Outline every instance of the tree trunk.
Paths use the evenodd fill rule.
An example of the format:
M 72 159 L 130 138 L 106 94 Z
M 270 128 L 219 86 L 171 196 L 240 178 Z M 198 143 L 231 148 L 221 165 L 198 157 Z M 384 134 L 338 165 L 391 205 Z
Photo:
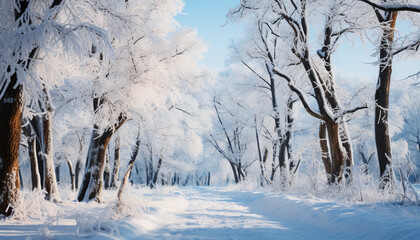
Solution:
M 75 188 L 78 189 L 79 187 L 79 178 L 82 167 L 82 163 L 83 145 L 85 137 L 85 135 L 83 132 L 81 137 L 80 138 L 78 134 L 79 140 L 79 150 L 78 157 L 76 162 L 75 171 Z
M 332 69 L 331 57 L 333 52 L 332 47 L 333 41 L 333 26 L 331 23 L 332 19 L 328 15 L 325 27 L 324 38 L 324 45 L 321 51 L 325 54 L 324 56 L 320 55 L 324 62 L 324 66 L 327 71 L 329 76 L 324 79 L 318 74 L 320 80 L 327 100 L 329 104 L 333 110 L 335 114 L 339 114 L 339 112 L 342 107 L 336 95 L 336 91 L 335 82 Z M 354 165 L 353 160 L 353 151 L 351 143 L 351 139 L 348 132 L 346 120 L 344 115 L 340 121 L 340 136 L 342 145 L 346 152 L 346 164 L 345 175 L 346 179 L 350 181 L 352 180 L 351 171 L 351 167 Z M 340 36 L 336 36 L 337 38 Z
M 158 161 L 158 165 L 156 171 L 154 175 L 153 180 L 150 186 L 151 190 L 152 188 L 153 190 L 154 186 L 155 188 L 158 180 L 159 173 L 162 163 L 162 157 L 160 157 Z
M 140 133 L 138 133 L 135 146 L 132 154 L 131 157 L 130 161 L 128 165 L 128 168 L 121 183 L 120 188 L 118 192 L 117 198 L 118 200 L 117 207 L 120 214 L 122 210 L 122 194 L 127 183 L 132 170 L 133 166 L 138 154 L 140 146 Z
M 275 172 L 276 174 L 276 169 L 277 169 L 275 165 L 276 161 L 275 162 L 276 158 L 276 154 L 278 146 L 277 144 L 278 140 L 274 141 L 273 146 L 273 151 L 272 164 L 270 180 L 272 181 L 274 180 Z
M 319 138 L 321 150 L 321 155 L 322 159 L 325 169 L 328 183 L 331 183 L 332 169 L 332 163 L 330 155 L 328 140 L 327 135 L 327 127 L 325 122 L 321 121 L 320 123 L 319 130 Z
M 49 94 L 44 85 L 43 84 L 44 102 L 47 111 L 43 119 L 43 138 L 44 136 L 43 143 L 43 151 L 42 156 L 44 161 L 45 167 L 44 171 L 45 175 L 44 177 L 45 179 L 46 199 L 53 201 L 60 201 L 60 195 L 59 197 L 58 187 L 56 179 L 53 158 L 53 135 L 52 137 L 53 131 L 52 124 L 53 108 L 50 102 Z
M 330 91 L 325 91 L 323 81 L 319 78 L 315 69 L 314 69 L 309 61 L 309 54 L 307 48 L 305 51 L 305 57 L 302 62 L 310 80 L 315 94 L 315 98 L 317 102 L 319 110 L 325 121 L 327 129 L 330 152 L 331 161 L 332 165 L 331 180 L 332 183 L 340 182 L 342 180 L 347 156 L 343 151 L 344 148 L 341 140 L 340 127 L 339 123 L 335 122 L 335 118 L 333 120 L 328 111 L 329 105 L 334 105 L 339 107 L 339 103 L 334 93 L 335 89 L 333 88 L 333 84 L 331 84 L 331 95 L 327 97 L 325 93 Z
M 257 119 L 255 115 L 254 118 L 254 119 L 256 139 L 258 153 L 259 163 L 260 161 L 261 179 L 260 184 L 262 188 L 264 186 L 264 182 L 266 177 L 265 174 L 264 163 L 262 155 L 261 150 L 259 139 L 257 124 Z M 268 152 L 267 148 L 266 150 L 265 148 L 264 157 L 267 156 Z
M 17 82 L 17 75 L 13 73 L 11 80 L 0 102 L 0 147 L 0 193 L 1 198 L 0 205 L 0 213 L 8 216 L 12 214 L 13 209 L 18 203 L 20 199 L 19 163 L 18 159 L 22 121 L 23 97 L 23 89 L 21 85 L 15 86 Z
M 235 183 L 238 184 L 239 182 L 238 173 L 236 165 L 231 162 L 229 162 L 231 166 L 234 176 Z
M 65 156 L 65 158 L 67 162 L 69 170 L 69 173 L 71 181 L 71 187 L 72 191 L 76 191 L 75 179 L 75 175 L 74 173 L 72 164 L 69 158 L 67 157 L 69 156 Z
M 112 188 L 116 188 L 117 186 L 117 181 L 119 181 L 119 176 L 120 158 L 120 138 L 118 135 L 115 139 L 114 159 L 111 181 L 111 186 Z
M 112 136 L 112 131 L 110 128 L 103 133 L 99 133 L 98 127 L 95 124 L 92 134 L 90 142 L 89 147 L 85 169 L 85 171 L 79 190 L 78 197 L 78 201 L 87 201 L 94 200 L 101 203 L 101 193 L 103 185 L 103 174 L 105 166 L 105 159 L 106 151 L 109 141 Z
M 104 178 L 104 188 L 107 189 L 110 187 L 110 156 L 109 148 L 106 153 L 105 161 Z
M 346 159 L 346 156 L 342 150 L 342 145 L 340 136 L 339 131 L 339 124 L 334 122 L 330 123 L 330 122 L 326 124 L 327 126 L 328 137 L 330 145 L 330 149 L 332 162 L 331 182 L 334 183 L 339 182 L 341 181 L 343 177 L 343 173 Z
M 25 128 L 22 129 L 25 131 L 23 131 L 27 138 L 28 146 L 28 153 L 30 162 L 31 178 L 32 186 L 32 190 L 37 189 L 35 188 L 41 189 L 41 180 L 39 172 L 38 163 L 36 144 L 37 139 L 32 127 L 31 126 L 31 125 L 28 121 Z
M 392 70 L 392 45 L 394 38 L 395 25 L 397 18 L 397 12 L 386 12 L 387 18 L 380 22 L 385 25 L 381 41 L 379 59 L 380 59 L 379 74 L 375 96 L 375 100 L 376 104 L 375 109 L 375 138 L 377 153 L 379 164 L 381 181 L 380 188 L 384 189 L 387 184 L 389 183 L 393 184 L 394 180 L 393 177 L 392 164 L 391 145 L 389 133 L 388 120 L 389 94 Z
M 207 186 L 210 186 L 211 176 L 210 172 L 208 172 L 207 181 Z
M 285 186 L 288 183 L 290 183 L 290 169 L 291 161 L 290 163 L 291 157 L 291 152 L 292 130 L 293 120 L 294 122 L 293 115 L 293 102 L 290 95 L 287 105 L 286 124 L 286 129 L 285 133 L 280 142 L 279 159 L 279 166 L 280 170 L 281 184 Z
M 101 203 L 101 196 L 103 184 L 103 179 L 105 164 L 105 157 L 109 141 L 114 133 L 116 131 L 124 124 L 126 117 L 122 112 L 118 118 L 117 122 L 112 126 L 110 126 L 101 133 L 98 126 L 94 124 L 90 141 L 85 167 L 85 171 L 79 191 L 78 196 L 78 201 L 89 201 L 94 200 Z M 106 99 L 102 97 L 98 97 L 93 99 L 93 107 L 94 112 L 102 106 L 105 102 L 106 104 Z
M 55 166 L 56 180 L 58 185 L 59 183 L 60 185 L 60 168 L 61 164 L 59 164 Z
M 45 188 L 45 164 L 43 156 L 43 146 L 44 142 L 43 141 L 44 137 L 43 124 L 42 126 L 43 119 L 42 121 L 42 116 L 36 115 L 35 117 L 34 115 L 30 121 L 30 125 L 31 125 L 36 137 L 35 145 L 35 149 L 37 150 L 35 153 L 37 158 L 38 164 L 37 162 L 38 168 L 38 172 L 40 176 L 40 188 L 43 189 Z
M 276 170 L 275 164 L 276 160 L 277 155 L 278 157 L 277 151 L 279 151 L 278 147 L 282 137 L 282 134 L 280 128 L 280 114 L 278 110 L 278 107 L 276 95 L 275 81 L 274 77 L 271 73 L 270 67 L 267 63 L 266 65 L 266 69 L 270 76 L 270 82 L 269 86 L 271 95 L 272 108 L 274 113 L 274 115 L 273 119 L 275 124 L 275 128 L 274 130 L 276 134 L 277 139 L 274 140 L 273 145 L 273 155 L 272 164 L 271 181 L 273 181 Z M 280 164 L 280 169 L 282 163 L 278 163 Z

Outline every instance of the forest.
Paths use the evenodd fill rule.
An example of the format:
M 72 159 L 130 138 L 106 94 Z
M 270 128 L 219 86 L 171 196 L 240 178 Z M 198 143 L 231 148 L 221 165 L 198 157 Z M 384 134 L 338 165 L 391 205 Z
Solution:
M 67 202 L 83 207 L 86 202 L 96 202 L 100 206 L 108 206 L 120 219 L 125 217 L 136 190 L 158 197 L 166 196 L 165 187 L 208 189 L 225 186 L 238 190 L 243 189 L 312 196 L 336 202 L 369 203 L 384 202 L 418 208 L 420 204 L 420 122 L 420 0 L 237 0 L 226 14 L 226 25 L 240 26 L 244 33 L 232 40 L 229 58 L 222 70 L 214 70 L 200 62 L 209 47 L 196 29 L 179 23 L 175 17 L 183 12 L 185 1 L 176 0 L 1 0 L 0 6 L 0 215 L 2 220 L 34 218 L 29 206 L 35 198 L 39 205 L 58 206 Z M 376 79 L 370 79 L 352 63 L 364 60 L 349 57 L 345 68 L 349 75 L 337 70 L 335 56 L 345 48 L 361 47 L 377 60 L 367 63 L 376 67 Z M 404 78 L 395 78 L 392 74 L 397 62 L 410 62 L 418 67 L 404 73 Z

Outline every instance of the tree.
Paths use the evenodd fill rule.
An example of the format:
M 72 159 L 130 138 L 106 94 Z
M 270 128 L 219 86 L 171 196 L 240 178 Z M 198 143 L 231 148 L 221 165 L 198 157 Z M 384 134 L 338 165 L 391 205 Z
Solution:
M 308 114 L 321 121 L 320 134 L 321 144 L 323 151 L 323 161 L 329 163 L 331 158 L 331 174 L 329 181 L 334 183 L 342 181 L 346 163 L 349 168 L 353 165 L 353 160 L 350 137 L 347 130 L 345 115 L 354 112 L 363 107 L 344 110 L 336 93 L 336 88 L 331 69 L 330 56 L 340 36 L 354 28 L 342 29 L 344 24 L 336 24 L 339 29 L 333 29 L 335 23 L 345 16 L 341 10 L 332 9 L 331 14 L 327 16 L 323 48 L 318 51 L 318 61 L 309 51 L 309 41 L 308 8 L 313 6 L 307 0 L 297 1 L 277 1 L 271 4 L 260 3 L 256 1 L 241 1 L 241 5 L 237 9 L 232 11 L 233 15 L 246 12 L 255 12 L 264 35 L 269 37 L 267 41 L 279 41 L 279 47 L 284 51 L 285 63 L 279 68 L 277 63 L 270 59 L 267 66 L 271 74 L 286 80 L 290 89 L 298 96 Z M 297 87 L 295 78 L 292 73 L 296 71 L 296 66 L 303 67 L 313 91 L 312 95 L 316 100 L 318 111 L 311 107 L 304 91 Z M 322 136 L 326 136 L 329 144 L 324 144 Z M 325 164 L 326 172 L 329 173 L 329 164 Z M 339 20 L 334 20 L 333 16 L 339 16 Z M 337 4 L 337 6 L 347 6 L 344 4 Z
M 392 158 L 391 143 L 388 123 L 389 99 L 390 86 L 391 82 L 392 66 L 393 57 L 398 54 L 408 50 L 418 50 L 420 43 L 420 38 L 418 37 L 407 44 L 396 47 L 394 42 L 395 28 L 397 17 L 400 11 L 420 12 L 420 6 L 407 4 L 391 3 L 383 1 L 379 4 L 366 0 L 360 0 L 372 6 L 378 19 L 378 22 L 382 29 L 382 33 L 379 45 L 379 72 L 375 96 L 376 105 L 375 110 L 375 138 L 377 153 L 380 169 L 381 185 L 379 186 L 383 189 L 389 183 L 394 184 L 392 165 Z
M 198 40 L 195 32 L 189 29 L 177 29 L 174 23 L 173 16 L 180 11 L 182 5 L 180 1 L 134 1 L 119 2 L 101 2 L 96 5 L 105 20 L 102 27 L 107 30 L 112 40 L 115 57 L 110 62 L 106 55 L 93 47 L 91 53 L 91 73 L 90 78 L 93 104 L 94 124 L 89 147 L 84 176 L 78 195 L 78 201 L 101 200 L 101 194 L 105 161 L 105 152 L 114 133 L 127 121 L 134 121 L 140 124 L 144 122 L 148 124 L 153 120 L 148 117 L 158 116 L 171 110 L 189 112 L 177 106 L 178 98 L 187 90 L 186 86 L 195 76 L 195 60 L 202 50 L 202 45 Z M 141 128 L 148 129 L 147 125 Z M 170 117 L 164 120 L 169 121 Z
M 2 117 L 0 121 L 0 126 L 3 130 L 0 136 L 0 143 L 2 147 L 0 151 L 1 167 L 0 191 L 3 198 L 0 208 L 0 214 L 11 215 L 13 207 L 18 203 L 19 182 L 18 149 L 21 131 L 22 113 L 25 102 L 24 96 L 37 99 L 42 103 L 48 89 L 57 81 L 53 78 L 49 78 L 47 73 L 42 77 L 39 71 L 41 66 L 37 65 L 40 55 L 45 56 L 52 49 L 65 42 L 66 46 L 62 51 L 69 52 L 80 50 L 80 46 L 84 46 L 83 41 L 87 42 L 91 41 L 72 33 L 81 29 L 86 30 L 89 24 L 81 24 L 76 27 L 72 24 L 59 22 L 65 18 L 60 18 L 60 10 L 72 4 L 61 0 L 41 1 L 20 0 L 16 1 L 2 1 L 1 26 L 0 38 L 2 43 L 0 50 L 1 65 L 0 72 L 0 110 Z M 92 37 L 90 33 L 95 32 L 95 28 L 89 28 L 85 37 Z M 52 156 L 48 151 L 52 148 L 47 148 L 46 157 Z M 47 174 L 54 178 L 52 171 L 47 170 Z M 45 165 L 51 167 L 51 161 Z M 69 15 L 67 20 L 72 19 Z
M 264 29 L 264 23 L 257 20 L 255 33 L 251 33 L 252 45 L 247 38 L 240 49 L 235 49 L 242 64 L 256 76 L 261 83 L 255 86 L 268 91 L 272 109 L 268 115 L 273 117 L 274 123 L 274 133 L 270 133 L 270 136 L 273 136 L 272 143 L 272 164 L 270 181 L 273 181 L 276 170 L 280 169 L 281 184 L 284 186 L 289 182 L 289 169 L 295 165 L 292 159 L 292 154 L 291 145 L 293 134 L 292 128 L 293 120 L 293 106 L 296 101 L 293 97 L 291 92 L 284 91 L 280 92 L 282 96 L 287 96 L 285 100 L 279 97 L 278 89 L 284 87 L 275 80 L 275 76 L 271 74 L 269 62 L 279 62 L 279 57 L 280 51 L 278 48 L 278 42 L 276 37 L 273 41 Z M 278 166 L 275 165 L 278 157 Z M 284 102 L 278 103 L 279 99 Z
M 237 112 L 232 112 L 218 100 L 214 96 L 213 101 L 213 106 L 216 114 L 217 120 L 219 126 L 221 136 L 215 136 L 215 133 L 209 135 L 209 141 L 221 156 L 228 161 L 231 167 L 234 178 L 235 183 L 238 183 L 246 179 L 246 166 L 243 161 L 243 156 L 247 148 L 248 141 L 244 141 L 243 136 L 243 131 L 246 126 L 245 122 L 240 120 L 237 111 L 243 108 L 239 102 L 235 103 L 234 104 L 237 109 L 232 109 Z M 224 107 L 224 114 L 229 120 L 227 121 L 223 118 L 222 113 L 219 109 L 220 107 Z M 222 145 L 218 142 L 225 143 Z

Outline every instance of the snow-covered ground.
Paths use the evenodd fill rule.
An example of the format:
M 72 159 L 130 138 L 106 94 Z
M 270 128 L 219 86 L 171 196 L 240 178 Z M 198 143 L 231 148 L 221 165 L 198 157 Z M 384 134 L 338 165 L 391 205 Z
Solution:
M 125 194 L 124 212 L 116 217 L 114 208 L 116 191 L 105 191 L 105 203 L 78 203 L 74 201 L 65 201 L 56 204 L 41 200 L 40 195 L 27 193 L 27 199 L 32 200 L 23 207 L 20 213 L 26 219 L 4 219 L 0 221 L 0 239 L 123 239 L 340 239 L 420 239 L 420 208 L 415 206 L 405 206 L 386 203 L 355 205 L 333 202 L 310 197 L 262 192 L 236 190 L 232 188 L 201 187 L 189 188 L 165 187 L 155 190 L 130 188 Z M 75 197 L 68 193 L 68 198 Z

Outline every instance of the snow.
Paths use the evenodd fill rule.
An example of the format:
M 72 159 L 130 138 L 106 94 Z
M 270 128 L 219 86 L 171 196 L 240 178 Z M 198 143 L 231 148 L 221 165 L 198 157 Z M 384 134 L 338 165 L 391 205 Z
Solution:
M 48 202 L 38 198 L 41 194 L 26 193 L 25 197 L 33 200 L 24 208 L 28 211 L 24 219 L 4 219 L 0 221 L 0 239 L 69 239 L 73 238 L 84 239 L 340 239 L 414 239 L 420 235 L 420 208 L 412 205 L 405 206 L 397 203 L 351 204 L 328 201 L 309 196 L 301 196 L 289 194 L 252 191 L 229 187 L 163 187 L 152 190 L 147 188 L 129 187 L 124 194 L 124 210 L 119 216 L 114 211 L 116 191 L 105 191 L 104 195 L 106 203 L 99 204 L 94 202 L 80 203 L 70 199 L 75 197 L 73 193 L 67 193 L 64 201 L 59 203 Z

